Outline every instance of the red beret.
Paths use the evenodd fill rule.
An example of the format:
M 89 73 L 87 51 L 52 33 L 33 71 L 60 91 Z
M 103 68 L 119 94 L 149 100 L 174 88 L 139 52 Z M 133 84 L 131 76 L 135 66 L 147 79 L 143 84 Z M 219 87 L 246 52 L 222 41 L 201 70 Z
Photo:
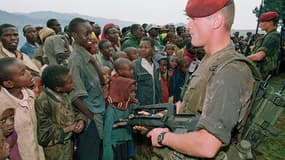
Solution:
M 192 18 L 206 17 L 216 12 L 221 9 L 226 5 L 229 0 L 188 0 L 188 2 L 185 9 L 188 16 Z
M 260 21 L 273 21 L 277 19 L 279 15 L 277 12 L 269 11 L 270 12 L 266 12 L 262 14 L 261 15 L 259 18 Z

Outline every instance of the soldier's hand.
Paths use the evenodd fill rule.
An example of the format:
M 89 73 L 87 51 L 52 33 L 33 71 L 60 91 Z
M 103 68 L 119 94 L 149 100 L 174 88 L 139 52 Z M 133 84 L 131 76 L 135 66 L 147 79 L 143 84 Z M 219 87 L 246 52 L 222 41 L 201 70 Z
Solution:
M 152 145 L 156 147 L 163 147 L 159 144 L 158 143 L 158 135 L 159 135 L 164 132 L 169 132 L 171 131 L 167 128 L 156 128 L 152 129 L 149 133 L 148 131 L 147 137 L 150 138 L 151 138 Z

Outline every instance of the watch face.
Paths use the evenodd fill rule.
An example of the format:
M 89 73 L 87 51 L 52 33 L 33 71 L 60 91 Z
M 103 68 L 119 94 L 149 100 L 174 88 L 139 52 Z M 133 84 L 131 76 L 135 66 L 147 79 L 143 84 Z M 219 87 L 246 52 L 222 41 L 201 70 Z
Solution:
M 157 138 L 157 140 L 158 144 L 163 145 L 162 142 L 164 138 L 164 136 L 166 132 L 162 132 L 164 133 L 160 133 Z

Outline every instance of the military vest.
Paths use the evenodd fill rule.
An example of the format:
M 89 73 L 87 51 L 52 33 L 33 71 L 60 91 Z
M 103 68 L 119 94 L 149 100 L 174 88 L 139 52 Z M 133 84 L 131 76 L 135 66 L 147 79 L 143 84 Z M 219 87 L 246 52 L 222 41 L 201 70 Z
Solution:
M 207 90 L 207 85 L 212 76 L 228 64 L 233 62 L 235 61 L 239 61 L 243 62 L 247 64 L 251 70 L 255 78 L 256 77 L 260 77 L 260 75 L 256 68 L 254 64 L 242 55 L 234 51 L 232 47 L 228 47 L 224 49 L 224 51 L 220 53 L 216 56 L 210 61 L 206 61 L 207 56 L 202 60 L 199 66 L 196 71 L 192 74 L 190 78 L 190 82 L 183 98 L 182 106 L 180 111 L 178 112 L 183 113 L 188 113 L 201 114 L 203 108 L 205 97 Z

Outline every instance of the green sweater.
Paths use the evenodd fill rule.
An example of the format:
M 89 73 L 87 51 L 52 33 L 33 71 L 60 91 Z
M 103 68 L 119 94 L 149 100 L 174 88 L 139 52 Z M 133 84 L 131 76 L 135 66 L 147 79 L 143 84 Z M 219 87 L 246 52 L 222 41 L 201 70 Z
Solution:
M 126 142 L 133 139 L 132 138 L 131 126 L 127 126 L 123 127 L 113 128 L 113 124 L 120 119 L 127 119 L 132 109 L 131 108 L 135 107 L 135 105 L 131 105 L 128 109 L 124 111 L 116 109 L 112 104 L 110 104 L 107 109 L 105 113 L 104 129 L 103 148 L 103 159 L 109 160 L 113 160 L 114 156 L 112 147 L 115 147 L 120 144 Z

